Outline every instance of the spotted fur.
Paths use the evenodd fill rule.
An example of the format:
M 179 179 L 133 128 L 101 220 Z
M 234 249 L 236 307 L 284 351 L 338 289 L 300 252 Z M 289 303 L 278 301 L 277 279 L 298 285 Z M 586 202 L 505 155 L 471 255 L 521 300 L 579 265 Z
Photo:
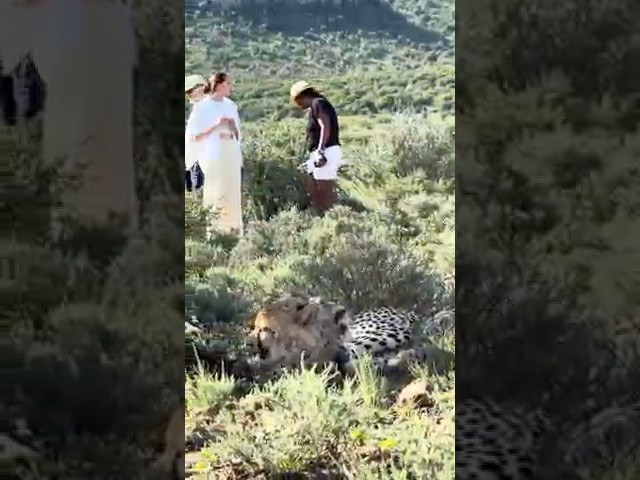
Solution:
M 463 480 L 524 480 L 538 478 L 538 456 L 542 438 L 550 425 L 540 412 L 525 412 L 517 408 L 508 408 L 489 401 L 469 400 L 456 405 L 455 430 L 455 441 L 456 457 L 455 461 L 456 479 Z
M 254 321 L 253 335 L 263 359 L 280 359 L 290 356 L 298 359 L 303 350 L 308 358 L 323 361 L 335 361 L 342 372 L 352 372 L 355 366 L 353 362 L 365 353 L 371 355 L 376 365 L 381 368 L 406 363 L 415 357 L 416 351 L 413 347 L 413 333 L 420 319 L 415 313 L 386 307 L 364 311 L 351 318 L 344 307 L 338 304 L 325 301 L 318 297 L 310 297 L 303 295 L 290 295 L 267 305 L 258 313 Z M 439 314 L 425 323 L 432 333 L 441 333 L 443 325 L 452 324 L 454 315 L 451 311 L 444 316 Z
M 411 347 L 414 325 L 418 320 L 418 316 L 411 312 L 406 312 L 389 308 L 379 308 L 379 309 L 363 311 L 354 317 L 349 326 L 352 339 L 345 344 L 350 354 L 356 357 L 366 352 L 374 357 L 383 357 Z

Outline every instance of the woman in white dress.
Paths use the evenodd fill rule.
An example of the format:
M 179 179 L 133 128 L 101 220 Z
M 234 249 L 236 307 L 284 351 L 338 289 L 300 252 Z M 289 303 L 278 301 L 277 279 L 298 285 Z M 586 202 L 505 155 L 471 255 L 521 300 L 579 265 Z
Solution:
M 240 144 L 241 138 L 239 112 L 236 104 L 228 98 L 231 91 L 231 81 L 226 73 L 217 73 L 211 77 L 208 83 L 200 91 L 205 97 L 195 103 L 187 124 L 186 132 L 188 141 L 196 143 L 198 162 L 204 174 L 205 179 L 203 189 L 203 205 L 212 209 L 218 214 L 215 222 L 206 229 L 210 234 L 215 227 L 229 233 L 242 234 L 243 226 L 241 203 L 241 173 L 243 161 Z

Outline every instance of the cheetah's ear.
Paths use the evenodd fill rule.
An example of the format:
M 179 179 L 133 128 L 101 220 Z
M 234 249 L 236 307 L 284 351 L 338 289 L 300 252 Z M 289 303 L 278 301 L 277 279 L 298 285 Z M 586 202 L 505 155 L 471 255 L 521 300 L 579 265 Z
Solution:
M 301 312 L 309 303 L 309 299 L 305 296 L 295 295 L 290 298 L 288 304 L 290 311 Z
M 341 305 L 337 305 L 334 312 L 334 319 L 336 323 L 337 324 L 344 323 L 345 317 L 349 318 L 347 316 L 347 312 L 346 308 Z
M 316 316 L 319 309 L 319 304 L 310 302 L 303 305 L 302 304 L 302 308 L 298 309 L 296 317 L 296 323 L 301 326 L 308 326 L 313 320 Z
M 290 295 L 302 298 L 309 300 L 313 298 L 320 298 L 320 294 L 319 296 L 316 291 L 315 292 L 313 288 L 309 288 L 305 289 L 298 289 L 292 292 Z

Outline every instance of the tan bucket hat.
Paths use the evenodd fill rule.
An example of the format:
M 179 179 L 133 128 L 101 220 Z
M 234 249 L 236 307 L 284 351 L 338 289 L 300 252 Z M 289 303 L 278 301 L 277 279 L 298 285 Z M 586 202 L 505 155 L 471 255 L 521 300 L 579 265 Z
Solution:
M 295 82 L 290 89 L 290 99 L 291 103 L 295 105 L 295 99 L 303 92 L 308 89 L 313 88 L 311 84 L 303 80 Z
M 196 74 L 192 74 L 194 75 L 189 75 L 185 77 L 185 93 L 191 90 L 200 85 L 206 85 L 207 82 L 203 76 Z

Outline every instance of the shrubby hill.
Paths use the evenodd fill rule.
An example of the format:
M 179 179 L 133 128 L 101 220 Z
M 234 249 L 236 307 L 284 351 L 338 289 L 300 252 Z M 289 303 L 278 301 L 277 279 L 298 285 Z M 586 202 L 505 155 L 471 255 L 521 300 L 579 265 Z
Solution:
M 452 118 L 454 86 L 453 2 L 364 1 L 241 1 L 189 3 L 186 14 L 186 71 L 207 74 L 219 69 L 230 73 L 234 81 L 234 97 L 244 122 L 243 152 L 245 157 L 243 201 L 247 233 L 240 239 L 221 234 L 208 241 L 202 237 L 202 220 L 213 212 L 204 212 L 188 195 L 186 225 L 187 316 L 196 318 L 209 333 L 194 340 L 200 347 L 233 352 L 245 349 L 245 332 L 254 313 L 270 298 L 293 291 L 308 291 L 342 303 L 353 313 L 385 305 L 416 312 L 422 326 L 432 314 L 453 306 L 454 228 L 454 130 Z M 453 479 L 453 364 L 435 371 L 430 364 L 411 364 L 409 378 L 422 379 L 434 386 L 431 411 L 410 409 L 398 418 L 390 407 L 400 386 L 380 377 L 364 364 L 354 385 L 345 389 L 327 388 L 327 377 L 310 372 L 295 374 L 239 397 L 232 379 L 203 373 L 189 380 L 187 387 L 187 437 L 195 451 L 187 454 L 192 474 L 217 478 L 267 478 L 294 473 L 312 475 L 321 472 L 367 478 L 413 478 L 430 471 L 432 478 Z M 333 101 L 342 120 L 344 150 L 350 166 L 339 180 L 340 205 L 321 219 L 310 216 L 298 164 L 303 160 L 304 120 L 287 102 L 290 83 L 301 78 L 313 82 Z M 452 334 L 434 340 L 446 353 L 455 351 Z M 209 445 L 194 440 L 205 424 Z M 246 406 L 264 401 L 277 405 L 274 410 Z M 228 414 L 210 415 L 226 404 Z M 251 427 L 239 429 L 234 426 L 245 422 Z
M 452 0 L 433 1 L 426 3 L 408 1 L 366 0 L 353 1 L 313 0 L 269 1 L 242 0 L 223 2 L 202 2 L 186 13 L 186 71 L 208 74 L 215 70 L 227 70 L 236 81 L 237 87 L 235 95 L 245 119 L 252 120 L 264 117 L 279 119 L 296 114 L 287 103 L 288 88 L 293 81 L 303 78 L 315 83 L 331 97 L 343 115 L 367 115 L 398 110 L 421 112 L 432 109 L 440 109 L 452 114 L 454 98 L 454 9 Z

